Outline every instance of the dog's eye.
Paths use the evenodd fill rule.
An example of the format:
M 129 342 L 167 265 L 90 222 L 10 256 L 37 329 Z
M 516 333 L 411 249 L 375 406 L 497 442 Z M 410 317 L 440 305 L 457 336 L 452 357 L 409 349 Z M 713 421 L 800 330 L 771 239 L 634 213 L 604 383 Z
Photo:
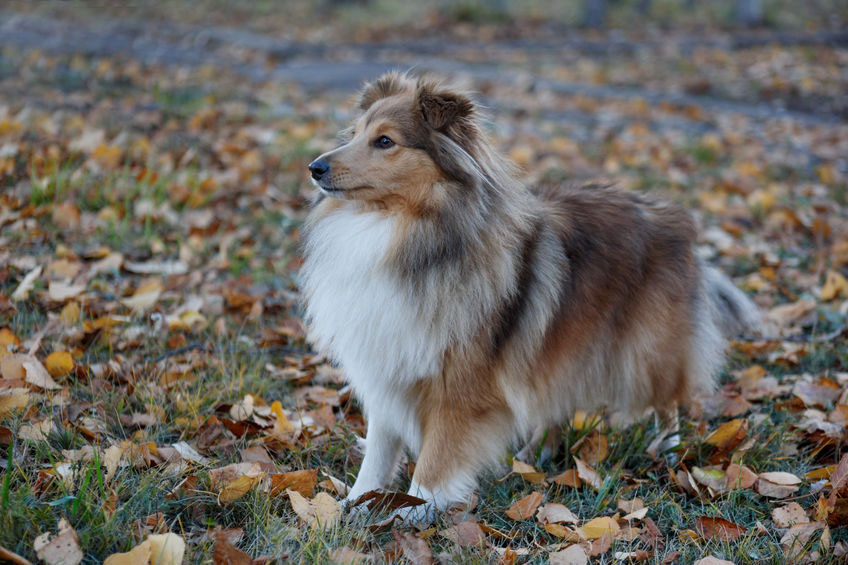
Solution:
M 376 139 L 374 143 L 375 147 L 381 149 L 387 149 L 392 147 L 396 144 L 388 137 L 384 135 Z

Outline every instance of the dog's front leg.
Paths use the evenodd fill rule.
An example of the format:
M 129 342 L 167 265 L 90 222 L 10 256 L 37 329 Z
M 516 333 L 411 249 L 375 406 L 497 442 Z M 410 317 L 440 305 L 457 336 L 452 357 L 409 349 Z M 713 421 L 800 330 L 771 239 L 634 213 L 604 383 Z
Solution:
M 355 482 L 346 498 L 347 503 L 355 502 L 361 495 L 373 490 L 387 488 L 393 479 L 398 467 L 402 449 L 401 439 L 392 426 L 378 418 L 369 419 L 367 434 L 365 441 L 365 451 L 363 460 Z
M 497 461 L 504 454 L 508 440 L 508 417 L 505 413 L 495 412 L 473 418 L 464 410 L 456 411 L 445 409 L 429 421 L 423 433 L 421 449 L 408 493 L 428 501 L 424 505 L 402 509 L 395 513 L 409 523 L 432 523 L 437 511 L 448 510 L 452 505 L 467 503 L 476 485 L 477 474 Z

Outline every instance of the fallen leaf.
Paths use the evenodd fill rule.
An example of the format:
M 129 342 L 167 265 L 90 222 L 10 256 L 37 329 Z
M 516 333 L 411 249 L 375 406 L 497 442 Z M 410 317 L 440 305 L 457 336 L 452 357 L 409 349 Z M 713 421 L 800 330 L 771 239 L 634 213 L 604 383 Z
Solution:
M 486 539 L 485 535 L 479 524 L 469 521 L 463 521 L 441 532 L 443 536 L 449 539 L 460 546 L 469 547 L 485 545 Z
M 4 418 L 13 412 L 22 409 L 26 407 L 30 398 L 30 394 L 28 390 L 23 388 L 13 388 L 0 391 L 0 419 Z
M 722 541 L 731 541 L 743 535 L 748 531 L 745 528 L 727 520 L 719 517 L 707 517 L 703 516 L 696 519 L 696 530 L 703 538 L 710 539 L 716 538 Z
M 567 506 L 557 503 L 548 503 L 539 507 L 537 514 L 537 520 L 542 524 L 566 522 L 571 523 L 577 523 L 579 519 Z
M 209 476 L 213 488 L 219 488 L 218 501 L 225 503 L 230 503 L 242 497 L 259 483 L 265 474 L 256 463 L 237 463 L 220 468 L 209 470 Z
M 594 430 L 585 436 L 572 448 L 571 452 L 576 454 L 588 465 L 592 466 L 596 465 L 605 459 L 609 452 L 607 436 L 598 430 Z
M 543 499 L 544 496 L 541 492 L 535 491 L 512 504 L 505 514 L 512 519 L 518 521 L 524 520 L 533 516 Z
M 579 530 L 584 539 L 593 540 L 597 539 L 606 534 L 610 534 L 614 537 L 616 533 L 620 531 L 620 527 L 616 521 L 613 518 L 604 516 L 606 517 L 598 517 L 591 520 L 582 526 Z
M 801 479 L 791 473 L 781 472 L 770 472 L 768 473 L 760 473 L 756 485 L 756 491 L 764 496 L 772 498 L 784 498 L 792 494 L 798 490 Z
M 306 523 L 312 528 L 331 529 L 338 521 L 341 512 L 341 508 L 338 502 L 325 492 L 319 492 L 312 500 L 308 500 L 299 493 L 290 489 L 285 491 L 291 502 L 293 509 L 300 519 Z
M 830 301 L 840 296 L 844 298 L 848 298 L 848 279 L 840 273 L 832 270 L 827 272 L 825 283 L 821 289 L 820 294 L 820 298 L 824 301 Z
M 271 481 L 270 492 L 270 496 L 275 496 L 289 488 L 308 498 L 312 498 L 317 479 L 317 470 L 302 470 L 271 474 L 270 477 Z
M 347 547 L 342 547 L 331 552 L 329 561 L 335 565 L 359 565 L 365 563 L 369 563 L 371 560 L 371 556 L 354 550 Z
M 54 424 L 51 419 L 47 419 L 33 424 L 22 425 L 18 430 L 18 438 L 34 441 L 47 441 L 54 428 Z
M 213 552 L 213 565 L 250 565 L 252 560 L 248 554 L 235 547 L 227 538 L 226 534 L 219 530 L 216 533 L 215 544 Z
M 151 278 L 140 285 L 132 296 L 121 300 L 121 303 L 135 312 L 140 312 L 150 308 L 156 303 L 163 290 L 162 280 L 158 278 Z
M 570 546 L 563 550 L 552 553 L 549 556 L 549 565 L 586 565 L 590 562 L 588 556 L 585 550 L 581 545 L 576 544 Z
M 514 457 L 513 464 L 513 472 L 520 475 L 529 482 L 535 484 L 540 484 L 545 483 L 545 474 L 536 470 L 533 466 L 526 463 Z
M 73 359 L 70 353 L 66 351 L 55 351 L 46 357 L 44 365 L 50 375 L 56 378 L 63 377 L 73 369 L 74 365 Z
M 602 484 L 600 477 L 596 471 L 582 460 L 574 456 L 578 477 L 589 484 L 598 491 L 601 488 Z
M 712 445 L 720 451 L 730 451 L 742 442 L 745 438 L 747 426 L 747 421 L 743 419 L 734 419 L 723 424 L 712 433 L 705 441 L 707 444 Z
M 577 473 L 576 469 L 569 469 L 564 472 L 548 479 L 550 481 L 556 484 L 575 488 L 579 488 L 581 483 L 580 479 Z
M 134 547 L 128 552 L 112 554 L 105 559 L 104 565 L 149 565 L 151 561 L 151 545 L 147 540 Z
M 781 507 L 774 508 L 771 513 L 772 519 L 776 526 L 783 528 L 788 528 L 793 525 L 803 523 L 807 523 L 810 521 L 804 509 L 797 503 L 797 502 L 793 502 Z
M 548 524 L 544 524 L 545 531 L 550 534 L 563 539 L 569 542 L 579 542 L 586 541 L 578 530 L 567 527 L 557 523 L 550 523 Z
M 48 297 L 55 302 L 64 302 L 79 295 L 85 291 L 86 285 L 84 284 L 73 284 L 68 281 L 50 281 L 48 284 Z
M 33 545 L 37 557 L 49 565 L 76 565 L 82 561 L 84 555 L 79 546 L 79 540 L 76 533 L 65 518 L 61 518 L 58 524 L 58 531 L 53 537 L 48 533 L 42 534 L 35 538 Z
M 750 488 L 755 484 L 758 477 L 753 471 L 744 465 L 730 464 L 726 471 L 725 488 L 729 490 Z
M 393 529 L 392 534 L 402 552 L 404 557 L 413 565 L 428 565 L 433 563 L 433 557 L 429 547 L 426 541 L 409 532 L 399 532 Z
M 30 561 L 23 557 L 1 546 L 0 547 L 0 560 L 6 561 L 15 565 L 33 565 Z
M 32 269 L 21 281 L 16 289 L 12 294 L 10 298 L 14 302 L 25 300 L 34 286 L 35 282 L 41 273 L 42 267 L 39 265 Z
M 61 388 L 50 376 L 46 369 L 34 356 L 26 354 L 11 354 L 0 357 L 0 374 L 6 379 L 24 380 L 29 383 L 46 390 L 55 390 Z
M 735 565 L 735 563 L 731 561 L 720 559 L 714 556 L 708 556 L 698 560 L 693 563 L 693 565 Z

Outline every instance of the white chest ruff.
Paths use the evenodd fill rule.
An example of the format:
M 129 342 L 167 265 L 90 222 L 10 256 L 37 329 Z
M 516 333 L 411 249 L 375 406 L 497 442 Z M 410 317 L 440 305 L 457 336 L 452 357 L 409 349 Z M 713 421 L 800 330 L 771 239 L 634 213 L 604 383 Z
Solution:
M 341 364 L 358 395 L 365 401 L 366 409 L 390 389 L 400 389 L 417 379 L 432 375 L 440 370 L 446 343 L 432 327 L 414 298 L 413 293 L 381 265 L 391 241 L 395 221 L 377 213 L 337 210 L 313 225 L 306 246 L 306 257 L 301 273 L 311 338 L 318 349 L 327 353 Z

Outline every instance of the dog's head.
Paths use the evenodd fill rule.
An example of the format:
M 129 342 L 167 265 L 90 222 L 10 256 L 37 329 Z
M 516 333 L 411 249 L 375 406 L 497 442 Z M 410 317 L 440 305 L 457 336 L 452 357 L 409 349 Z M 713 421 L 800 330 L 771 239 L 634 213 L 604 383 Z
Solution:
M 467 94 L 426 78 L 414 78 L 398 73 L 388 73 L 364 88 L 359 105 L 362 113 L 348 129 L 342 132 L 343 145 L 320 156 L 308 165 L 313 181 L 325 194 L 338 199 L 391 202 L 399 201 L 416 207 L 435 197 L 433 188 L 444 182 L 466 180 L 474 167 L 473 148 L 479 133 L 473 102 Z

